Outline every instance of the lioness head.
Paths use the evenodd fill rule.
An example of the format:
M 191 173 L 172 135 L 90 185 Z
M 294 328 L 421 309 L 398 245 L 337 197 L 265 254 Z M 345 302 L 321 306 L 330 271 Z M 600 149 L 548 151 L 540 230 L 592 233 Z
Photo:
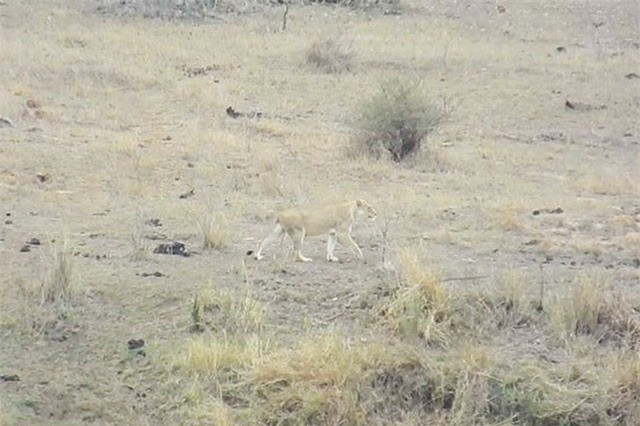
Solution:
M 366 211 L 368 219 L 373 220 L 377 217 L 377 213 L 366 200 L 362 199 L 357 199 L 356 202 L 357 207 Z

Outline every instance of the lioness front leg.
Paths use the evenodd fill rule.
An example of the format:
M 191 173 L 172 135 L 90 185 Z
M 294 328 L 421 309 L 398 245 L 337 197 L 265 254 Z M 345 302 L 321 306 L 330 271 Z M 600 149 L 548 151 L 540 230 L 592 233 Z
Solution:
M 360 259 L 364 258 L 363 257 L 363 255 L 362 251 L 355 241 L 353 239 L 349 233 L 347 233 L 346 236 L 349 241 L 355 249 L 357 253 L 357 257 Z
M 329 261 L 338 262 L 339 260 L 334 254 L 335 246 L 336 248 L 337 239 L 337 235 L 336 230 L 331 230 L 329 233 L 327 244 L 327 261 Z
M 292 235 L 294 242 L 294 249 L 295 255 L 297 260 L 305 262 L 310 262 L 313 260 L 310 258 L 308 258 L 302 255 L 301 250 L 306 232 L 304 228 L 302 230 Z
M 279 236 L 284 237 L 284 230 L 281 224 L 278 223 L 271 233 L 261 241 L 257 250 L 255 254 L 255 259 L 260 260 L 264 258 L 262 254 L 263 248 L 273 240 Z

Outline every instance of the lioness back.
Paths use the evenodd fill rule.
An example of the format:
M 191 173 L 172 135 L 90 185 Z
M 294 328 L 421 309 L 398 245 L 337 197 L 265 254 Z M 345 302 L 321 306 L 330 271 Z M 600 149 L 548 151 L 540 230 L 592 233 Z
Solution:
M 335 229 L 348 222 L 353 218 L 353 211 L 355 207 L 353 202 L 342 203 L 316 207 L 296 208 L 292 208 L 282 211 L 278 216 L 277 221 L 283 226 L 285 230 L 305 230 L 306 235 L 311 236 L 323 234 L 332 229 Z

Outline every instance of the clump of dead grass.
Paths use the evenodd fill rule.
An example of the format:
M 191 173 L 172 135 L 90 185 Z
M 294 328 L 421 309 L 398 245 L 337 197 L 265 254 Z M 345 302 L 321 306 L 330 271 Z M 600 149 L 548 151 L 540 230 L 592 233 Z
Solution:
M 209 249 L 220 250 L 226 248 L 232 243 L 233 237 L 232 227 L 227 218 L 223 213 L 217 213 L 213 215 L 207 215 L 204 220 L 198 221 L 198 225 L 202 239 L 202 245 L 203 249 Z
M 216 289 L 208 289 L 201 292 L 194 300 L 191 310 L 193 323 L 217 331 L 223 330 L 227 333 L 256 333 L 262 330 L 268 306 L 252 297 L 249 290 L 238 293 L 230 290 Z M 193 315 L 195 309 L 198 313 Z
M 45 258 L 47 262 L 42 278 L 33 282 L 19 280 L 13 283 L 11 291 L 3 295 L 5 300 L 12 302 L 6 307 L 6 313 L 2 317 L 2 322 L 7 326 L 15 326 L 29 333 L 41 334 L 53 329 L 68 317 L 72 303 L 77 296 L 79 288 L 75 275 L 73 256 L 68 240 L 64 239 L 63 241 L 53 246 L 50 256 Z
M 55 248 L 52 257 L 51 273 L 48 279 L 44 279 L 41 283 L 40 292 L 40 305 L 52 304 L 58 302 L 63 303 L 69 301 L 73 295 L 75 291 L 73 279 L 73 259 L 68 240 L 64 239 L 59 246 Z
M 401 275 L 399 284 L 390 300 L 384 306 L 382 310 L 384 315 L 394 332 L 406 337 L 423 339 L 428 342 L 447 345 L 450 341 L 449 330 L 451 325 L 452 315 L 451 297 L 442 280 L 437 272 L 423 267 L 416 256 L 409 251 L 405 251 L 400 255 L 401 263 Z
M 374 387 L 383 388 L 381 382 L 385 379 L 379 369 L 393 370 L 414 362 L 392 348 L 374 343 L 366 343 L 345 337 L 342 333 L 332 330 L 323 334 L 305 337 L 290 347 L 272 347 L 268 341 L 255 336 L 243 339 L 239 336 L 233 338 L 191 341 L 175 365 L 185 370 L 193 377 L 206 378 L 205 395 L 216 395 L 207 402 L 200 401 L 193 405 L 191 416 L 203 417 L 202 404 L 231 411 L 234 421 L 264 424 L 364 424 L 367 416 L 366 405 L 375 401 Z M 436 389 L 436 384 L 429 384 L 429 389 Z M 362 404 L 366 397 L 367 404 Z
M 146 241 L 143 230 L 141 226 L 136 226 L 133 231 L 131 235 L 130 239 L 132 246 L 132 250 L 129 255 L 129 258 L 133 261 L 140 261 L 145 260 L 149 258 L 149 246 Z
M 354 54 L 347 46 L 345 42 L 334 38 L 327 38 L 313 43 L 308 49 L 306 53 L 306 63 L 318 70 L 327 73 L 339 73 L 350 69 Z
M 579 275 L 564 292 L 556 295 L 549 308 L 549 326 L 554 335 L 563 339 L 572 339 L 576 337 L 585 335 L 593 337 L 596 342 L 612 342 L 636 347 L 640 342 L 640 325 L 627 296 L 619 289 L 614 286 L 610 278 L 596 273 L 592 272 Z

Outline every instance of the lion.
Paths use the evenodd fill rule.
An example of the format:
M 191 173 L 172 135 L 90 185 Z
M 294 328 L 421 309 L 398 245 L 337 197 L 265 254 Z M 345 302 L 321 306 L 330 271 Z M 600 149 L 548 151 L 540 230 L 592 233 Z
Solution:
M 302 247 L 305 237 L 318 236 L 328 233 L 327 251 L 326 260 L 332 262 L 340 261 L 334 254 L 338 236 L 344 235 L 355 250 L 359 259 L 363 257 L 363 252 L 351 236 L 352 228 L 355 222 L 357 211 L 366 211 L 370 220 L 374 220 L 377 214 L 367 201 L 361 199 L 315 207 L 297 208 L 291 208 L 284 210 L 277 214 L 275 227 L 272 232 L 259 243 L 255 256 L 256 261 L 263 259 L 262 252 L 266 245 L 280 236 L 282 242 L 286 233 L 293 239 L 295 260 L 309 262 L 313 260 L 301 254 Z M 252 254 L 252 250 L 248 254 Z

